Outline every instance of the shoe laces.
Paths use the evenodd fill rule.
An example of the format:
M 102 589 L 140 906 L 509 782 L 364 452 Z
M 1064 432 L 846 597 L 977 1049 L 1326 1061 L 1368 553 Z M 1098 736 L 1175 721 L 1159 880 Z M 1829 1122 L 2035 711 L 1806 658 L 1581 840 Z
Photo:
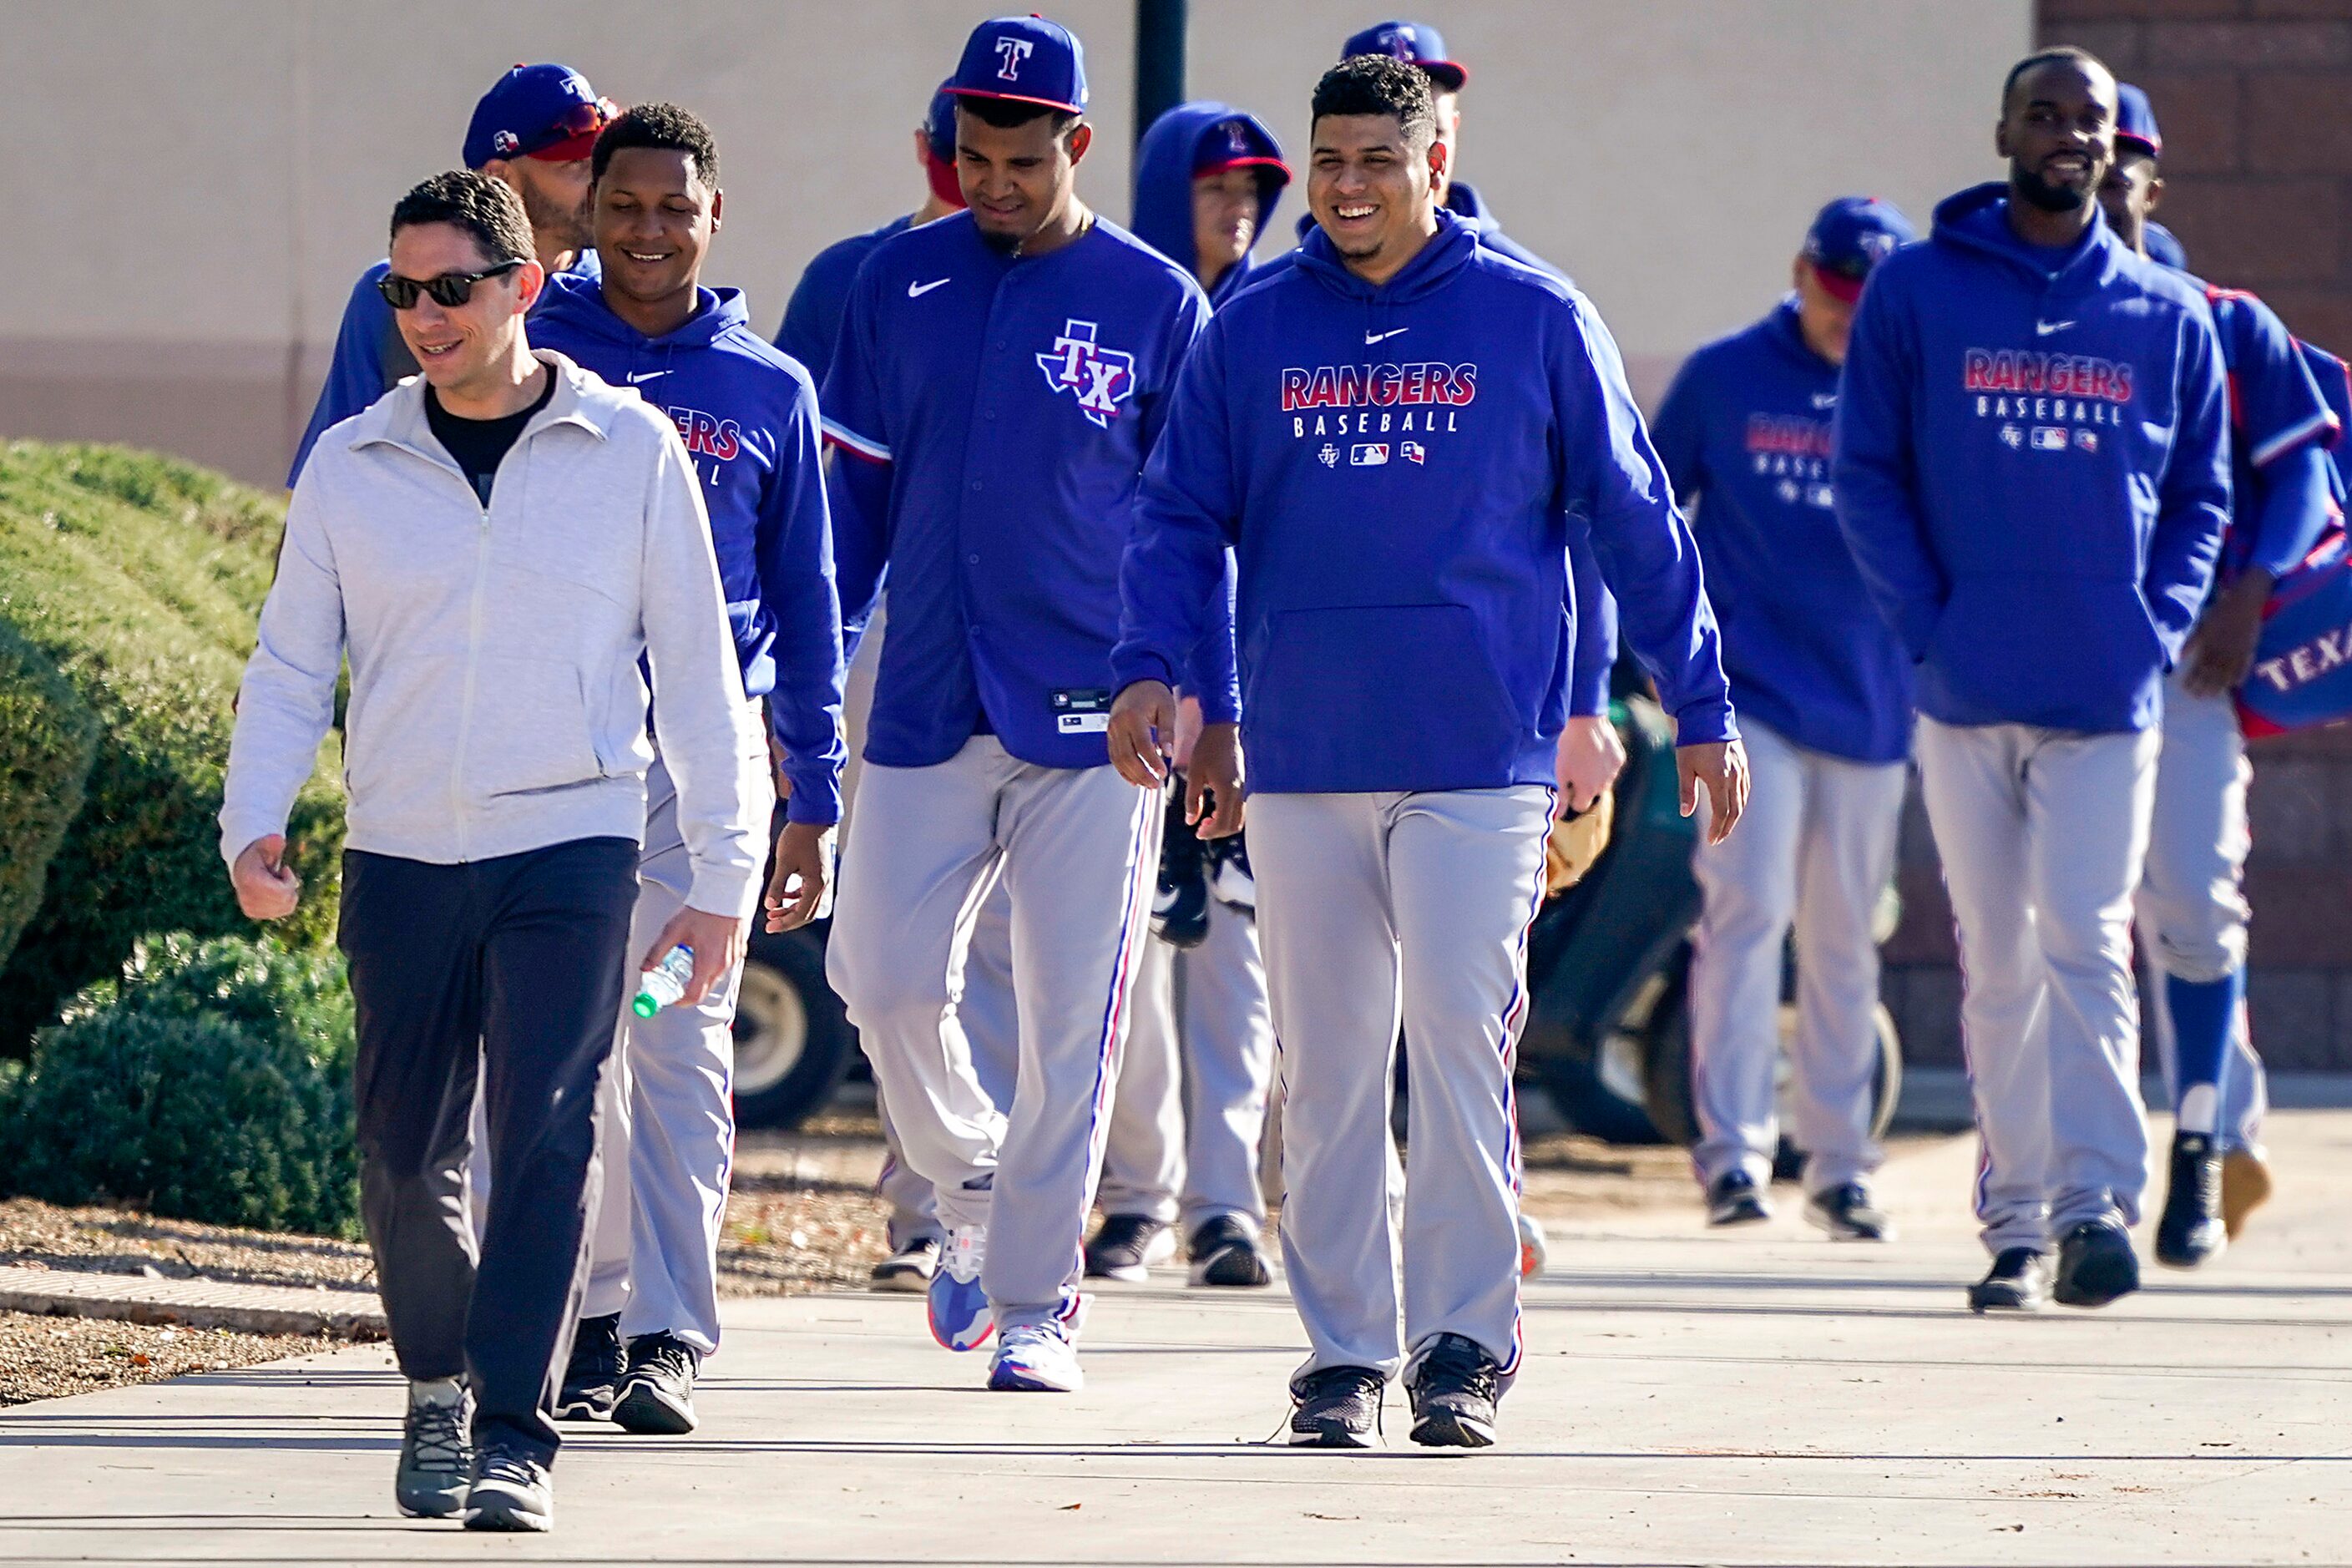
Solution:
M 1457 1388 L 1490 1401 L 1497 1397 L 1500 1387 L 1500 1369 L 1484 1351 L 1462 1336 L 1444 1333 L 1424 1357 L 1415 1377 L 1416 1388 L 1434 1392 Z M 1430 1390 L 1433 1382 L 1439 1387 Z
M 959 1283 L 970 1284 L 978 1280 L 984 1262 L 986 1248 L 986 1230 L 980 1226 L 956 1226 L 951 1229 L 940 1255 L 939 1268 Z
M 1360 1393 L 1368 1397 L 1376 1397 L 1384 1386 L 1383 1381 L 1366 1369 L 1349 1366 L 1330 1366 L 1305 1374 L 1294 1388 L 1294 1401 L 1300 1405 L 1346 1393 Z
M 429 1472 L 451 1472 L 466 1470 L 469 1458 L 467 1443 L 467 1413 L 464 1398 L 452 1402 L 412 1405 L 404 1421 L 404 1433 L 414 1468 Z
M 632 1371 L 648 1371 L 672 1381 L 682 1381 L 692 1376 L 697 1365 L 695 1353 L 689 1346 L 669 1334 L 661 1333 L 632 1345 Z
M 1000 1330 L 1000 1352 L 1014 1356 L 1023 1352 L 1042 1348 L 1060 1352 L 1066 1352 L 1074 1348 L 1069 1335 L 1057 1321 L 1011 1326 Z
M 503 1448 L 495 1447 L 483 1450 L 478 1458 L 475 1474 L 478 1480 L 495 1481 L 522 1487 L 534 1487 L 543 1484 L 545 1471 L 537 1460 L 521 1453 Z

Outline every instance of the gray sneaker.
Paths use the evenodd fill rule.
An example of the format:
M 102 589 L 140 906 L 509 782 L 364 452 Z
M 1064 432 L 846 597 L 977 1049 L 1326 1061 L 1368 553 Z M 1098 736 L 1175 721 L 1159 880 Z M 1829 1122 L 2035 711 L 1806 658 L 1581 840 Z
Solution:
M 476 1453 L 472 1484 L 465 1499 L 465 1528 L 476 1531 L 545 1532 L 552 1529 L 551 1479 L 548 1468 L 529 1453 L 507 1444 L 494 1442 Z
M 465 1504 L 471 1474 L 471 1456 L 467 1439 L 471 1413 L 471 1398 L 459 1384 L 452 1396 L 439 1397 L 413 1390 L 404 1422 L 395 1480 L 395 1502 L 404 1515 L 423 1518 L 445 1518 L 456 1515 Z

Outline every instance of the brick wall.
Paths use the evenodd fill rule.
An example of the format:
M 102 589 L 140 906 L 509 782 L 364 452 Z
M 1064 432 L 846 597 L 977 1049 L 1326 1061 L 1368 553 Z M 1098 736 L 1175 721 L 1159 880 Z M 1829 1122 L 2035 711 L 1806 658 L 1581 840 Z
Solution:
M 2352 353 L 2352 0 L 2040 0 L 2042 41 L 2082 45 L 2150 93 L 2166 139 L 2164 221 L 2180 237 L 2197 270 L 2215 281 L 2259 291 L 2297 332 L 2340 353 Z M 2255 1037 L 2267 1060 L 2282 1070 L 2352 1070 L 2352 728 L 2259 742 L 2250 808 L 2254 838 L 2247 881 L 2253 910 L 2249 1003 Z M 1949 921 L 1934 848 L 1915 794 L 1906 816 L 1901 865 L 1906 919 L 1887 950 L 1887 994 L 1915 1061 L 1958 1065 L 1958 984 Z

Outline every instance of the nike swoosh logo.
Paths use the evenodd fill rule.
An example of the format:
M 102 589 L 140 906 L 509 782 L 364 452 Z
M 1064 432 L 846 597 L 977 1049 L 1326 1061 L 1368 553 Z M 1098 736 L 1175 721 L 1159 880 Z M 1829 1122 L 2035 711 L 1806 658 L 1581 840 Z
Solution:
M 668 370 L 656 370 L 656 371 L 629 374 L 627 379 L 630 384 L 637 384 L 671 374 Z
M 1837 397 L 1835 394 L 1818 393 L 1811 395 L 1811 405 L 1816 410 L 1826 410 L 1836 406 Z
M 2036 331 L 2038 336 L 2043 336 L 2073 327 L 2077 323 L 2074 320 L 2054 322 L 2036 321 Z
M 910 281 L 908 289 L 908 297 L 911 299 L 918 298 L 950 281 L 951 278 L 943 278 L 931 282 L 919 284 Z
M 1367 331 L 1364 341 L 1367 345 L 1376 344 L 1383 341 L 1409 331 L 1409 328 L 1398 328 L 1387 331 L 1376 333 Z
M 1153 900 L 1153 914 L 1163 917 L 1175 907 L 1180 896 L 1178 890 L 1171 889 L 1156 889 Z

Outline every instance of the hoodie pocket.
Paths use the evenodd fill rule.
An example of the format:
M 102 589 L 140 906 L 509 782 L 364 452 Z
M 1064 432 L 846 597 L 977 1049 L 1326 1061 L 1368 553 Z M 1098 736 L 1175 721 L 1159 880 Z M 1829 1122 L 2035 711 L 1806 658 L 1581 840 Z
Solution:
M 476 706 L 466 771 L 471 792 L 484 798 L 558 789 L 601 779 L 610 773 L 594 745 L 579 670 L 568 662 L 493 657 L 483 658 L 477 671 Z
M 1471 787 L 1508 784 L 1528 727 L 1509 701 L 1468 608 L 1452 604 L 1292 610 L 1276 616 L 1243 702 L 1251 744 L 1273 785 L 1307 789 Z
M 2121 728 L 2143 690 L 2162 677 L 2166 657 L 2143 596 L 2135 583 L 2098 577 L 2037 574 L 1966 576 L 1958 579 L 1929 645 L 1924 695 L 1930 709 L 1946 705 L 1959 722 L 2013 721 L 2085 730 Z M 1933 702 L 1937 688 L 1947 703 Z

